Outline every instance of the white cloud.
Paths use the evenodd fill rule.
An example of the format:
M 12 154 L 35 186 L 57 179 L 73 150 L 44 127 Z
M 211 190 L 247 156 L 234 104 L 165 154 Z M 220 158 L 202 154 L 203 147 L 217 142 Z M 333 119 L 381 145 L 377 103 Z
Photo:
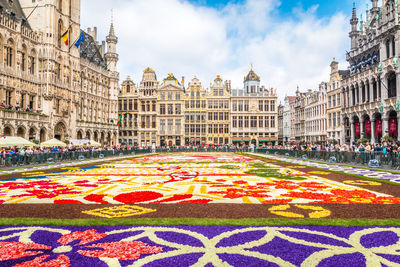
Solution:
M 200 78 L 204 86 L 208 85 L 217 74 L 221 74 L 224 79 L 232 80 L 232 85 L 237 88 L 242 86 L 243 78 L 247 73 L 252 62 L 255 70 L 260 76 L 264 85 L 277 88 L 281 100 L 287 94 L 293 94 L 298 84 L 302 89 L 317 88 L 320 82 L 328 79 L 332 57 L 344 62 L 345 51 L 349 46 L 348 32 L 349 28 L 348 18 L 342 14 L 335 14 L 328 18 L 318 18 L 315 14 L 316 6 L 305 11 L 298 9 L 294 11 L 293 17 L 280 18 L 277 14 L 278 1 L 270 0 L 249 0 L 239 4 L 229 4 L 221 10 L 196 6 L 184 0 L 83 0 L 81 22 L 84 27 L 98 26 L 99 36 L 103 38 L 108 33 L 109 25 L 110 10 L 114 7 L 116 32 L 119 38 L 118 51 L 120 55 L 119 67 L 122 79 L 129 75 L 137 82 L 141 80 L 142 71 L 147 65 L 156 70 L 160 81 L 171 71 L 178 78 L 185 76 L 187 82 L 195 75 Z

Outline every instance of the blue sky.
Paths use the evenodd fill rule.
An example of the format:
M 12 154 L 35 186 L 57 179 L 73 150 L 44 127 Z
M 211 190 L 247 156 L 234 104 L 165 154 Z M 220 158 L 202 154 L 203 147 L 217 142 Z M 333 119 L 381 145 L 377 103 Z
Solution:
M 329 81 L 330 63 L 334 57 L 339 61 L 341 69 L 346 69 L 345 52 L 349 50 L 350 42 L 348 35 L 350 28 L 349 21 L 352 9 L 353 0 L 330 1 L 302 0 L 237 0 L 231 1 L 219 0 L 82 0 L 81 28 L 98 26 L 98 40 L 104 40 L 109 30 L 110 18 L 110 10 L 114 7 L 115 19 L 114 26 L 119 39 L 117 50 L 120 55 L 119 68 L 121 80 L 130 75 L 136 84 L 140 82 L 143 70 L 148 67 L 155 69 L 160 80 L 172 72 L 178 78 L 184 76 L 187 82 L 197 75 L 206 89 L 218 74 L 225 80 L 231 80 L 234 88 L 242 88 L 244 78 L 253 62 L 255 72 L 261 76 L 261 83 L 267 87 L 277 88 L 280 99 L 295 92 L 298 85 L 301 90 L 317 89 L 321 81 Z M 355 0 L 359 15 L 361 10 L 365 13 L 365 0 Z

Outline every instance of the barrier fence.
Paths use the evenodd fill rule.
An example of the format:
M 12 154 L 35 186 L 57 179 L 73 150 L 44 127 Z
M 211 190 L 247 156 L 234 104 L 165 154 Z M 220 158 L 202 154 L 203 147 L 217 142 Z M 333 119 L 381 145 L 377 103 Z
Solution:
M 71 161 L 80 161 L 88 159 L 95 159 L 119 156 L 138 155 L 142 154 L 151 153 L 151 150 L 147 149 L 134 149 L 130 150 L 113 150 L 91 151 L 81 151 L 83 152 L 74 151 L 50 153 L 37 153 L 21 155 L 19 154 L 12 154 L 8 153 L 0 156 L 0 167 L 12 167 L 26 165 L 31 165 L 59 163 Z
M 329 162 L 330 163 L 357 164 L 363 165 L 367 165 L 371 167 L 375 167 L 384 166 L 394 168 L 400 168 L 400 152 L 389 152 L 385 153 L 376 151 L 372 152 L 338 152 L 316 151 L 285 150 L 277 149 L 256 149 L 257 153 L 276 155 L 302 159 L 306 159 Z

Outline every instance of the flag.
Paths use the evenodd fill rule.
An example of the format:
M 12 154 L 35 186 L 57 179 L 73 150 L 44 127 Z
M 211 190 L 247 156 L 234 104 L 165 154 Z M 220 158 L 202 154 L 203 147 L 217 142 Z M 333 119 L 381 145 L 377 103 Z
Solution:
M 66 45 L 68 46 L 69 44 L 69 28 L 62 36 L 61 38 L 65 44 Z
M 83 32 L 81 32 L 80 36 L 76 42 L 75 41 L 75 45 L 78 49 L 79 47 L 81 44 L 81 43 L 85 41 L 85 37 Z
M 122 122 L 122 112 L 119 117 L 119 119 L 117 125 L 117 126 L 121 126 Z

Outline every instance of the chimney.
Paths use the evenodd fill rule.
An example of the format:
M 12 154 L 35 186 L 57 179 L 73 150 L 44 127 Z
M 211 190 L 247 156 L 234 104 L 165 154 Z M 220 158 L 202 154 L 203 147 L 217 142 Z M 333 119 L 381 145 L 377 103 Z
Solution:
M 182 76 L 181 84 L 184 88 L 185 86 L 185 78 L 186 77 Z

